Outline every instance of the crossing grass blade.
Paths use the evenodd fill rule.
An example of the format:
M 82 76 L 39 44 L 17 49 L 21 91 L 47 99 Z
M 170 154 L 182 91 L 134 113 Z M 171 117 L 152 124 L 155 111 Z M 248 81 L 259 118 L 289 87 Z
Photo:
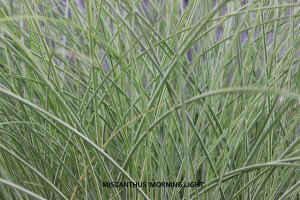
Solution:
M 37 0 L 33 1 L 17 0 L 1 0 L 0 5 L 0 199 L 133 199 L 299 199 L 300 114 L 300 2 L 292 0 L 261 1 L 229 0 L 181 0 L 177 1 L 145 0 L 130 1 L 104 0 Z M 206 182 L 202 187 L 150 187 L 149 182 L 201 182 Z M 134 187 L 103 187 L 106 182 L 124 182 L 138 184 Z M 149 183 L 146 187 L 140 186 L 141 182 Z

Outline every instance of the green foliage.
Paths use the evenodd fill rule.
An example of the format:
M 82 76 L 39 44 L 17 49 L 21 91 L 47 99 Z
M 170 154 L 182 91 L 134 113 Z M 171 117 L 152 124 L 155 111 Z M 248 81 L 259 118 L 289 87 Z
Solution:
M 146 0 L 129 1 L 105 0 L 66 1 L 56 0 L 1 0 L 0 5 L 0 199 L 187 199 L 299 199 L 300 155 L 300 83 L 300 5 L 298 1 L 284 0 L 241 1 L 181 0 L 176 1 Z M 167 187 L 109 188 L 101 187 L 104 181 L 115 182 L 192 182 L 205 181 L 204 187 L 184 188 Z

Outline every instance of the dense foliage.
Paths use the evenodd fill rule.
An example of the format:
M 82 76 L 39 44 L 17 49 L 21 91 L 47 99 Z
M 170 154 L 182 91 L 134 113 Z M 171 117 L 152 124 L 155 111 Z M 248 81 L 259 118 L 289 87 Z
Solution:
M 294 0 L 254 1 L 222 0 L 164 0 L 75 0 L 0 0 L 0 199 L 124 199 L 299 199 L 300 178 L 300 68 L 300 2 Z M 112 182 L 151 182 L 155 181 L 174 182 L 206 182 L 203 187 L 183 188 L 177 187 L 118 187 L 106 188 L 101 184 L 105 181 Z

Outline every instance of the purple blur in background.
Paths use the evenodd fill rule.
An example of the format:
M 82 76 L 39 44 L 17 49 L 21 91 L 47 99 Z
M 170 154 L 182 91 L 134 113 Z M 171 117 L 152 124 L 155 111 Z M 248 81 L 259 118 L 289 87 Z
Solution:
M 149 7 L 148 0 L 143 0 L 144 3 L 147 8 Z
M 188 49 L 186 53 L 186 58 L 188 62 L 192 62 L 194 58 L 199 52 L 199 47 L 197 42 L 193 48 Z M 224 29 L 224 25 L 219 25 L 215 30 L 215 43 L 221 42 Z M 149 15 L 150 4 L 149 0 L 141 0 L 143 10 L 145 15 Z M 75 0 L 76 5 L 79 10 L 83 13 L 85 13 L 85 0 Z M 250 32 L 244 31 L 240 33 L 240 40 L 243 46 L 249 37 Z M 61 14 L 65 15 L 66 9 L 66 4 L 68 0 L 61 0 L 61 7 L 58 9 Z M 274 35 L 274 31 L 270 31 L 266 37 L 267 44 L 270 44 L 273 40 Z M 225 16 L 228 10 L 226 4 L 221 10 L 218 15 L 218 12 L 215 17 Z M 261 31 L 261 27 L 256 27 L 253 34 L 253 40 L 260 36 Z M 103 67 L 106 72 L 110 71 L 109 64 L 106 60 L 103 63 Z M 292 16 L 292 8 L 287 8 L 285 12 L 285 16 Z M 188 6 L 190 0 L 179 0 L 183 1 L 183 5 L 184 9 Z M 147 16 L 149 20 L 150 18 L 156 22 L 158 16 L 155 12 L 152 17 Z M 221 1 L 213 0 L 212 4 L 216 8 Z M 255 17 L 256 17 L 254 13 L 250 13 L 250 22 L 254 21 Z M 74 63 L 74 59 L 70 55 L 66 55 L 70 62 Z M 247 3 L 246 0 L 242 0 L 240 5 L 244 7 Z M 300 19 L 295 17 L 295 23 L 298 24 L 300 23 Z M 205 53 L 202 56 L 202 61 L 205 62 L 206 60 Z M 71 17 L 71 12 L 69 7 L 68 10 L 68 17 Z M 43 13 L 43 8 L 39 5 L 40 12 Z M 296 55 L 300 55 L 300 49 L 296 51 Z M 269 5 L 271 1 L 266 1 L 265 6 Z M 286 1 L 287 4 L 291 3 L 291 1 L 287 0 Z M 298 3 L 298 0 L 294 0 L 293 3 Z M 83 18 L 81 23 L 86 24 Z M 268 17 L 265 13 L 264 17 L 265 19 Z M 201 52 L 205 51 L 203 48 Z M 144 85 L 146 88 L 146 81 Z
M 248 32 L 247 31 L 243 31 L 240 35 L 240 39 L 242 44 L 244 44 L 246 41 L 248 37 Z
M 219 27 L 217 28 L 215 34 L 215 38 L 216 42 L 219 42 L 220 41 L 223 30 L 222 31 L 223 27 L 221 24 L 221 26 L 217 26 Z

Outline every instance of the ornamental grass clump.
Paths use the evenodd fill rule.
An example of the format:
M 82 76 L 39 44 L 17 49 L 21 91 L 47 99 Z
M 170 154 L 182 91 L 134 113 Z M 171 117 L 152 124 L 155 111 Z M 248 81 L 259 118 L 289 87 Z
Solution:
M 216 0 L 180 0 L 176 1 L 146 0 L 129 1 L 105 0 L 0 0 L 0 199 L 72 199 L 186 199 L 300 199 L 300 193 L 300 87 L 300 2 L 293 0 L 260 1 Z

